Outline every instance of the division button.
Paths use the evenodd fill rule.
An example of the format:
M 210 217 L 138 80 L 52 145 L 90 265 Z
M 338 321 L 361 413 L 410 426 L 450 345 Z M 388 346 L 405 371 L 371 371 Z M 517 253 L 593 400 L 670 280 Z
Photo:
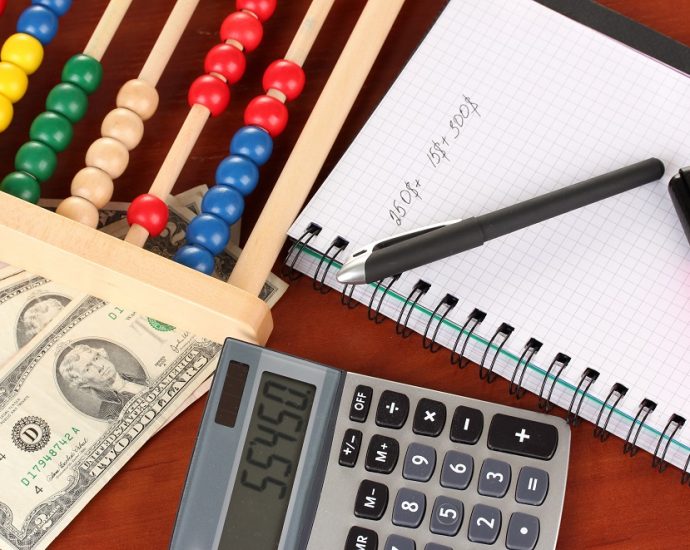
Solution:
M 397 535 L 390 535 L 387 539 L 385 545 L 384 550 L 416 550 L 416 545 L 414 540 Z
M 516 488 L 516 502 L 537 506 L 541 505 L 544 501 L 548 492 L 549 482 L 549 476 L 547 472 L 543 470 L 531 467 L 523 467 L 520 471 Z
M 506 539 L 506 547 L 510 550 L 534 550 L 539 536 L 539 521 L 537 517 L 522 513 L 517 512 L 512 514 L 509 521 Z
M 408 448 L 405 457 L 403 468 L 403 478 L 416 481 L 425 482 L 429 480 L 433 474 L 436 462 L 436 454 L 435 449 L 429 446 L 416 443 L 412 443 Z
M 558 431 L 555 426 L 522 418 L 497 413 L 492 419 L 489 431 L 487 444 L 490 449 L 518 455 L 547 460 L 553 457 L 558 444 Z
M 348 429 L 344 435 L 339 454 L 339 464 L 348 467 L 354 467 L 357 461 L 360 450 L 362 439 L 362 432 L 354 429 Z
M 378 546 L 378 536 L 373 530 L 355 526 L 351 528 L 346 539 L 345 550 L 377 550 Z
M 404 488 L 398 490 L 392 514 L 392 520 L 393 524 L 404 527 L 415 528 L 419 526 L 425 514 L 426 500 L 425 495 L 420 492 Z
M 438 496 L 435 501 L 430 522 L 430 531 L 433 533 L 448 536 L 455 536 L 458 532 L 462 524 L 464 511 L 462 502 L 458 500 L 443 496 Z
M 380 519 L 383 515 L 386 509 L 388 501 L 388 488 L 383 484 L 367 480 L 363 480 L 360 485 L 356 498 L 354 512 L 357 517 L 376 520 Z
M 406 395 L 388 390 L 382 393 L 378 404 L 376 416 L 376 424 L 383 427 L 393 428 L 398 429 L 402 427 L 405 423 L 409 413 L 409 399 Z
M 399 444 L 395 439 L 380 435 L 374 435 L 371 439 L 368 447 L 365 464 L 365 468 L 369 471 L 387 474 L 392 472 L 397 463 L 399 455 Z
M 468 539 L 471 541 L 486 544 L 492 544 L 497 540 L 501 527 L 501 511 L 495 508 L 481 504 L 478 504 L 474 506 L 471 516 L 468 532 Z
M 493 459 L 486 459 L 483 463 L 479 477 L 478 488 L 478 492 L 482 495 L 500 498 L 506 494 L 511 480 L 511 468 L 509 464 L 505 462 Z
M 443 403 L 434 400 L 423 398 L 418 403 L 415 411 L 413 423 L 413 432 L 420 435 L 435 437 L 441 434 L 446 421 L 446 408 Z
M 352 401 L 349 416 L 350 420 L 358 422 L 364 422 L 366 421 L 371 404 L 373 393 L 373 391 L 371 387 L 363 385 L 358 385 L 355 390 Z
M 480 410 L 463 406 L 459 406 L 455 410 L 451 426 L 450 437 L 451 441 L 469 444 L 476 444 L 481 436 L 483 429 L 483 415 Z
M 473 458 L 471 455 L 455 451 L 448 451 L 445 456 L 441 472 L 440 483 L 444 487 L 463 490 L 467 488 L 472 478 L 473 472 Z

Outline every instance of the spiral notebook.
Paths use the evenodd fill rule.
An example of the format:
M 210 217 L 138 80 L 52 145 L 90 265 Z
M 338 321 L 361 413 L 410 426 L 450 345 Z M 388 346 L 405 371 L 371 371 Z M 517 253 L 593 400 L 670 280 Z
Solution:
M 295 222 L 289 233 L 296 242 L 287 261 L 298 270 L 342 292 L 344 304 L 364 303 L 371 318 L 390 317 L 403 337 L 412 330 L 424 335 L 427 348 L 448 347 L 453 363 L 466 366 L 460 355 L 480 365 L 483 377 L 501 376 L 513 381 L 511 392 L 536 392 L 546 410 L 555 404 L 569 410 L 571 420 L 583 417 L 595 423 L 602 440 L 611 432 L 623 439 L 630 454 L 642 447 L 652 453 L 660 470 L 669 462 L 687 470 L 690 447 L 690 431 L 681 429 L 690 412 L 690 250 L 666 188 L 669 178 L 690 161 L 690 86 L 688 49 L 591 2 L 512 0 L 464 0 L 450 2 L 351 146 Z M 372 241 L 429 224 L 485 213 L 653 156 L 663 160 L 667 169 L 665 179 L 487 243 L 482 247 L 375 284 L 343 288 L 334 275 L 351 252 Z

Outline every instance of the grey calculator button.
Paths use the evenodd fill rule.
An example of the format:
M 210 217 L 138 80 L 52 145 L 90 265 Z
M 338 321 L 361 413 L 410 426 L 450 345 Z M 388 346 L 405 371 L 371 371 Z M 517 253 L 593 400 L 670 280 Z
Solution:
M 482 466 L 479 478 L 478 487 L 478 492 L 483 495 L 499 498 L 503 497 L 506 493 L 510 484 L 511 478 L 511 468 L 509 464 L 505 462 L 492 459 L 486 459 Z
M 448 451 L 445 456 L 442 468 L 440 482 L 443 487 L 463 490 L 467 488 L 472 478 L 473 472 L 473 457 L 465 453 L 454 451 Z
M 426 504 L 426 499 L 424 494 L 420 492 L 404 488 L 398 491 L 393 509 L 392 520 L 393 524 L 400 526 L 414 528 L 419 526 L 424 516 Z
M 402 537 L 398 535 L 391 535 L 387 538 L 384 550 L 416 550 L 416 545 L 414 541 L 408 538 Z
M 435 500 L 430 522 L 430 531 L 433 533 L 448 536 L 455 536 L 458 532 L 462 523 L 464 510 L 462 502 L 455 499 L 443 496 L 439 496 Z
M 501 511 L 495 508 L 481 504 L 478 504 L 474 506 L 471 516 L 468 532 L 468 540 L 484 544 L 493 544 L 497 539 L 501 526 Z
M 436 454 L 435 449 L 429 446 L 417 443 L 413 443 L 408 446 L 405 458 L 403 469 L 403 477 L 411 480 L 425 482 L 429 480 L 434 472 L 436 460 Z
M 539 521 L 537 517 L 522 513 L 513 513 L 509 521 L 506 539 L 506 547 L 510 550 L 534 550 L 539 536 Z
M 424 550 L 453 550 L 452 548 L 447 546 L 434 543 L 428 543 L 424 548 Z
M 520 470 L 516 490 L 516 501 L 522 503 L 537 506 L 541 505 L 544 501 L 548 492 L 549 482 L 549 476 L 547 472 L 533 467 L 524 467 Z

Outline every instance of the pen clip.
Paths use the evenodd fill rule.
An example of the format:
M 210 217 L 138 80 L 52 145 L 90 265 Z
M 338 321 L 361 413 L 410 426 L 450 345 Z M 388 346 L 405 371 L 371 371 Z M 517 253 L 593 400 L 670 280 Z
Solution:
M 369 253 L 403 242 L 407 240 L 432 231 L 460 221 L 461 220 L 452 220 L 433 224 L 421 228 L 417 228 L 391 237 L 387 237 L 370 243 L 366 248 L 352 254 L 352 257 L 358 256 L 365 252 Z

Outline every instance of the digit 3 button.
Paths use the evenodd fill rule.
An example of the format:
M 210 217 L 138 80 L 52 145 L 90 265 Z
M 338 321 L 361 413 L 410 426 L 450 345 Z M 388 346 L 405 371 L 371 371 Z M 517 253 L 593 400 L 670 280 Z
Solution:
M 446 408 L 444 404 L 434 400 L 424 398 L 419 401 L 415 411 L 413 423 L 413 430 L 416 434 L 434 437 L 438 436 L 443 430 L 446 420 Z

